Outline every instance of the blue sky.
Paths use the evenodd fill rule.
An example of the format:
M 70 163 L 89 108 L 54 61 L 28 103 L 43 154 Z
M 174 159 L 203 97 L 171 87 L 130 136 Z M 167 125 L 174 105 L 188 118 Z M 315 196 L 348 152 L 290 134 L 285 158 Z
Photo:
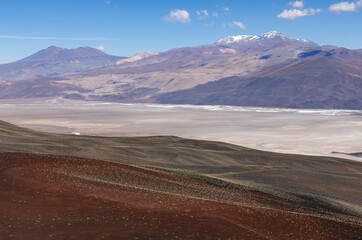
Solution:
M 120 56 L 130 56 L 137 52 L 152 51 L 163 51 L 174 48 L 188 46 L 195 46 L 212 43 L 223 37 L 231 35 L 250 34 L 257 35 L 274 30 L 282 32 L 292 37 L 308 39 L 322 45 L 329 44 L 355 49 L 362 48 L 362 0 L 345 1 L 335 0 L 309 0 L 301 1 L 255 0 L 147 0 L 0 0 L 0 63 L 4 63 L 17 60 L 27 56 L 39 50 L 53 45 L 68 48 L 83 46 L 101 47 L 107 53 Z

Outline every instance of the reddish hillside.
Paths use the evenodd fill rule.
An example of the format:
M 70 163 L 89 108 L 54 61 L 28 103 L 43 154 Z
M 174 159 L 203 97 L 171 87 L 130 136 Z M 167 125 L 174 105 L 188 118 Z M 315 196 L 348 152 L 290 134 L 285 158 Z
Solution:
M 222 182 L 180 173 L 146 169 L 98 160 L 72 157 L 11 153 L 1 153 L 0 158 L 0 239 L 104 239 L 267 239 L 359 239 L 362 226 L 360 218 L 323 212 L 323 209 L 317 210 L 273 196 L 228 185 Z

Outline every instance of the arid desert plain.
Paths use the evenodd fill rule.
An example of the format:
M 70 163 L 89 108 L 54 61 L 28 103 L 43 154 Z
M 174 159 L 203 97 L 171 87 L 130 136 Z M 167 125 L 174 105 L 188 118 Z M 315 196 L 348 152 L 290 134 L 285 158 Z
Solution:
M 223 106 L 168 105 L 154 104 L 135 104 L 80 102 L 72 101 L 60 103 L 56 101 L 49 100 L 44 103 L 35 102 L 27 104 L 0 104 L 0 119 L 27 128 L 49 132 L 79 135 L 110 136 L 147 136 L 170 135 L 188 138 L 221 141 L 261 150 L 286 153 L 340 157 L 358 160 L 362 159 L 345 154 L 362 152 L 362 130 L 362 111 L 354 110 L 287 109 Z

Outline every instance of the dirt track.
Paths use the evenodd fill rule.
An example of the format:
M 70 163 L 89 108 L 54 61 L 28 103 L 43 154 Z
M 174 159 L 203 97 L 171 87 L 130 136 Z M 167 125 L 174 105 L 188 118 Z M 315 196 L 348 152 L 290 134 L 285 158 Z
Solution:
M 359 239 L 362 226 L 361 219 L 329 213 L 319 213 L 304 206 L 262 193 L 239 189 L 226 188 L 214 183 L 179 174 L 163 172 L 103 161 L 72 157 L 9 153 L 1 153 L 0 158 L 0 239 L 207 239 Z

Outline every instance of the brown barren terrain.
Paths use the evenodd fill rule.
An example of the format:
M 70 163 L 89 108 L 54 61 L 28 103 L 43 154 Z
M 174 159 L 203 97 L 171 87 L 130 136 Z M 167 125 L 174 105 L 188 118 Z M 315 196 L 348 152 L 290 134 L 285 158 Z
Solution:
M 314 210 L 300 204 L 294 203 L 281 198 L 258 192 L 210 182 L 206 179 L 202 179 L 175 173 L 142 168 L 104 161 L 73 157 L 14 153 L 1 153 L 0 158 L 0 239 L 359 239 L 362 225 L 360 218 Z
M 273 153 L 256 150 L 226 143 L 188 139 L 170 136 L 136 137 L 100 137 L 67 135 L 47 133 L 26 129 L 0 121 L 0 239 L 191 239 L 359 239 L 362 228 L 362 163 L 345 159 Z

